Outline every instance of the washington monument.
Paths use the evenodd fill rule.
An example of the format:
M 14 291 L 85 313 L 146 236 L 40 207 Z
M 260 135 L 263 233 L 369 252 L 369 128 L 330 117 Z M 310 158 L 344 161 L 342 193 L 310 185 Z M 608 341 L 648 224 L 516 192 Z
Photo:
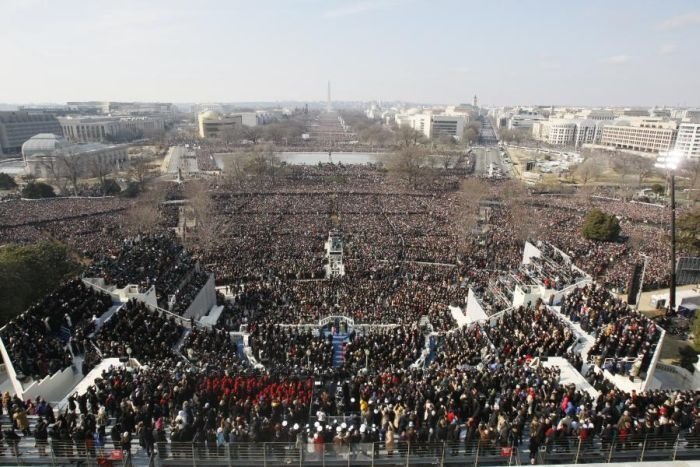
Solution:
M 331 112 L 331 84 L 329 79 L 327 89 L 327 106 L 326 108 L 327 112 Z

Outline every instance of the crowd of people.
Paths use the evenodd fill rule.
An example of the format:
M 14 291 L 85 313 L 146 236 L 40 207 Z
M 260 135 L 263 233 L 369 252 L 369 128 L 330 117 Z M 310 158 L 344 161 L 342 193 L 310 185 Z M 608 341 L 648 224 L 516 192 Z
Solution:
M 12 320 L 0 330 L 0 335 L 16 372 L 23 377 L 27 376 L 37 380 L 71 366 L 74 354 L 84 354 L 87 346 L 88 336 L 94 329 L 94 321 L 112 306 L 112 301 L 109 295 L 94 291 L 85 285 L 78 278 L 64 284 L 30 307 L 23 313 Z
M 215 328 L 185 328 L 173 316 L 131 300 L 94 332 L 84 325 L 111 305 L 109 298 L 83 288 L 48 297 L 42 313 L 30 309 L 0 333 L 18 369 L 36 378 L 71 363 L 71 353 L 94 345 L 102 357 L 130 356 L 146 366 L 138 369 L 110 368 L 85 393 L 72 396 L 67 409 L 52 420 L 40 401 L 12 401 L 11 406 L 46 417 L 48 438 L 65 441 L 93 440 L 96 448 L 110 442 L 123 447 L 137 440 L 146 453 L 167 454 L 177 442 L 193 443 L 198 449 L 239 448 L 246 442 L 332 443 L 340 450 L 355 442 L 379 442 L 391 454 L 399 442 L 449 441 L 467 446 L 497 447 L 529 445 L 530 451 L 562 445 L 572 437 L 625 444 L 640 434 L 700 436 L 700 393 L 655 391 L 622 393 L 592 373 L 586 375 L 599 391 L 599 397 L 560 383 L 559 369 L 540 365 L 538 357 L 565 356 L 581 371 L 574 332 L 554 311 L 540 302 L 516 308 L 486 324 L 458 327 L 448 306 L 464 307 L 470 288 L 492 299 L 493 312 L 499 311 L 496 293 L 517 281 L 539 281 L 558 291 L 580 279 L 582 274 L 553 249 L 528 270 L 521 269 L 523 237 L 519 215 L 500 199 L 473 231 L 463 232 L 454 191 L 457 174 L 435 181 L 435 187 L 408 188 L 378 167 L 329 165 L 289 167 L 276 180 L 209 183 L 209 192 L 218 233 L 212 241 L 184 249 L 172 234 L 143 234 L 120 245 L 105 222 L 119 222 L 122 212 L 108 202 L 68 214 L 38 210 L 0 230 L 3 239 L 35 229 L 78 243 L 82 237 L 108 238 L 86 274 L 116 285 L 138 284 L 143 290 L 155 285 L 159 304 L 167 308 L 168 296 L 176 296 L 173 312 L 183 314 L 211 271 L 230 297 Z M 643 372 L 659 342 L 657 328 L 597 285 L 575 290 L 564 299 L 562 313 L 597 339 L 589 354 L 600 367 L 609 359 L 638 358 Z M 585 240 L 579 234 L 584 208 L 551 197 L 530 205 L 542 239 L 563 250 L 575 264 L 607 285 L 624 289 L 629 267 L 652 241 L 608 244 Z M 341 230 L 346 277 L 324 278 L 324 244 L 331 229 Z M 618 203 L 609 208 L 631 229 L 662 229 L 646 206 Z M 358 328 L 316 327 L 320 319 L 342 314 Z M 50 335 L 63 325 L 85 336 L 68 345 Z M 247 331 L 247 344 L 256 366 L 233 340 L 230 331 Z M 170 225 L 181 212 L 164 207 Z
M 117 251 L 104 254 L 93 262 L 84 273 L 86 277 L 103 278 L 106 284 L 122 288 L 130 284 L 135 284 L 144 292 L 154 285 L 159 307 L 169 308 L 168 300 L 171 295 L 176 295 L 175 312 L 184 313 L 208 278 L 208 274 L 197 272 L 196 261 L 175 237 L 171 230 L 165 233 L 153 235 L 144 235 L 124 240 L 122 247 Z
M 332 368 L 333 354 L 332 335 L 325 336 L 319 333 L 314 334 L 310 329 L 287 327 L 269 322 L 251 326 L 250 330 L 249 344 L 255 358 L 274 374 L 282 374 L 287 372 L 298 373 L 320 374 Z
M 565 356 L 576 339 L 571 329 L 550 309 L 541 301 L 532 306 L 526 307 L 521 306 L 501 316 L 495 326 L 489 327 L 488 334 L 492 343 L 499 349 L 502 356 L 516 358 L 527 358 L 557 356 Z
M 654 322 L 640 313 L 630 310 L 626 303 L 616 298 L 602 287 L 593 285 L 576 289 L 564 298 L 561 310 L 575 323 L 579 323 L 582 329 L 596 337 L 595 345 L 589 350 L 588 356 L 597 358 L 598 366 L 602 366 L 605 359 L 619 360 L 624 359 L 638 361 L 636 366 L 630 365 L 635 377 L 647 370 L 660 339 L 660 331 Z
M 129 356 L 145 363 L 152 362 L 158 362 L 171 356 L 175 345 L 180 340 L 184 333 L 184 328 L 171 316 L 167 316 L 157 311 L 152 311 L 144 304 L 135 300 L 130 300 L 104 323 L 94 336 L 94 341 L 104 357 L 124 357 Z

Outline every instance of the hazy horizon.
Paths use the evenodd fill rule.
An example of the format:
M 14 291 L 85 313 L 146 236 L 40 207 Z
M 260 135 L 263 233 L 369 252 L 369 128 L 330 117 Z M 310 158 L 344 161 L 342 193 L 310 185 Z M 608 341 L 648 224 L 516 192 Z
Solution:
M 692 1 L 644 2 L 595 0 L 584 5 L 553 1 L 431 2 L 416 0 L 334 1 L 309 0 L 271 1 L 259 6 L 244 2 L 202 1 L 194 5 L 184 1 L 122 2 L 118 5 L 84 1 L 4 0 L 0 6 L 5 25 L 0 30 L 6 68 L 0 93 L 0 102 L 9 104 L 98 100 L 188 102 L 323 102 L 330 79 L 334 100 L 350 102 L 379 100 L 445 104 L 468 103 L 476 93 L 482 105 L 528 104 L 586 106 L 640 106 L 669 105 L 693 107 L 700 105 L 700 61 L 691 59 L 700 40 L 700 5 Z

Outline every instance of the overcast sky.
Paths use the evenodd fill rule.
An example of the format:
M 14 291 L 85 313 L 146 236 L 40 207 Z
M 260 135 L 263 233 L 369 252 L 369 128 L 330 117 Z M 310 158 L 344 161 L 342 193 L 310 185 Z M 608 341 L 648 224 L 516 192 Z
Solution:
M 403 100 L 438 103 L 470 102 L 475 92 L 483 104 L 675 105 L 700 106 L 700 2 L 689 0 L 587 0 L 583 2 L 538 0 L 366 0 L 352 1 L 330 0 L 188 1 L 0 0 L 0 102 L 62 102 L 70 100 L 127 100 L 183 102 L 309 100 L 325 100 L 327 79 L 332 81 L 334 100 Z

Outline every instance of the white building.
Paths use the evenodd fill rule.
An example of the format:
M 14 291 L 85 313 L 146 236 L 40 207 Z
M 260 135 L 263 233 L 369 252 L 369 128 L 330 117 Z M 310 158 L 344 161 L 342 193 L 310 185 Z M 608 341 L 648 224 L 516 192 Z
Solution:
M 507 128 L 513 130 L 522 129 L 531 130 L 535 122 L 543 121 L 547 118 L 542 115 L 537 113 L 525 113 L 521 114 L 512 115 L 507 121 Z
M 431 138 L 435 138 L 444 135 L 452 136 L 457 139 L 461 139 L 463 135 L 464 131 L 465 122 L 467 118 L 463 115 L 432 115 L 429 121 L 430 123 L 430 128 L 425 134 Z
M 89 101 L 85 102 L 67 102 L 67 106 L 81 112 L 93 114 L 101 114 L 115 116 L 157 116 L 167 120 L 172 120 L 177 113 L 176 107 L 171 103 L 145 102 L 125 102 L 103 101 Z
M 600 144 L 608 147 L 637 152 L 647 152 L 656 153 L 672 149 L 675 145 L 678 123 L 674 121 L 651 117 L 629 117 L 606 124 L 600 133 Z
M 575 118 L 598 121 L 612 121 L 616 118 L 614 112 L 609 110 L 595 109 L 583 109 L 575 114 Z
M 162 134 L 165 130 L 165 120 L 157 117 L 109 117 L 94 116 L 70 117 L 58 117 L 64 136 L 71 141 L 76 142 L 128 141 L 136 139 L 153 137 Z
M 74 172 L 84 176 L 97 176 L 99 172 L 106 173 L 127 168 L 129 164 L 128 153 L 128 145 L 106 145 L 99 143 L 92 143 L 74 144 L 59 136 L 49 133 L 42 133 L 31 138 L 22 145 L 22 153 L 26 173 L 41 178 L 47 178 L 59 176 L 66 176 Z
M 532 134 L 534 139 L 553 145 L 569 145 L 578 147 L 584 144 L 590 144 L 595 142 L 598 133 L 601 126 L 598 122 L 592 120 L 553 118 L 547 120 L 534 122 L 532 128 Z
M 683 122 L 679 126 L 675 146 L 675 150 L 680 151 L 685 157 L 700 158 L 700 123 Z
M 496 122 L 496 128 L 519 129 L 523 129 L 530 130 L 535 122 L 546 120 L 550 114 L 550 108 L 534 107 L 518 107 L 508 108 L 497 108 L 489 111 L 489 115 L 493 117 Z
M 457 139 L 461 139 L 463 135 L 466 117 L 461 115 L 434 114 L 430 111 L 419 113 L 410 113 L 396 114 L 395 119 L 396 123 L 401 126 L 408 126 L 422 133 L 428 138 L 436 138 L 442 135 L 446 135 L 451 136 Z

